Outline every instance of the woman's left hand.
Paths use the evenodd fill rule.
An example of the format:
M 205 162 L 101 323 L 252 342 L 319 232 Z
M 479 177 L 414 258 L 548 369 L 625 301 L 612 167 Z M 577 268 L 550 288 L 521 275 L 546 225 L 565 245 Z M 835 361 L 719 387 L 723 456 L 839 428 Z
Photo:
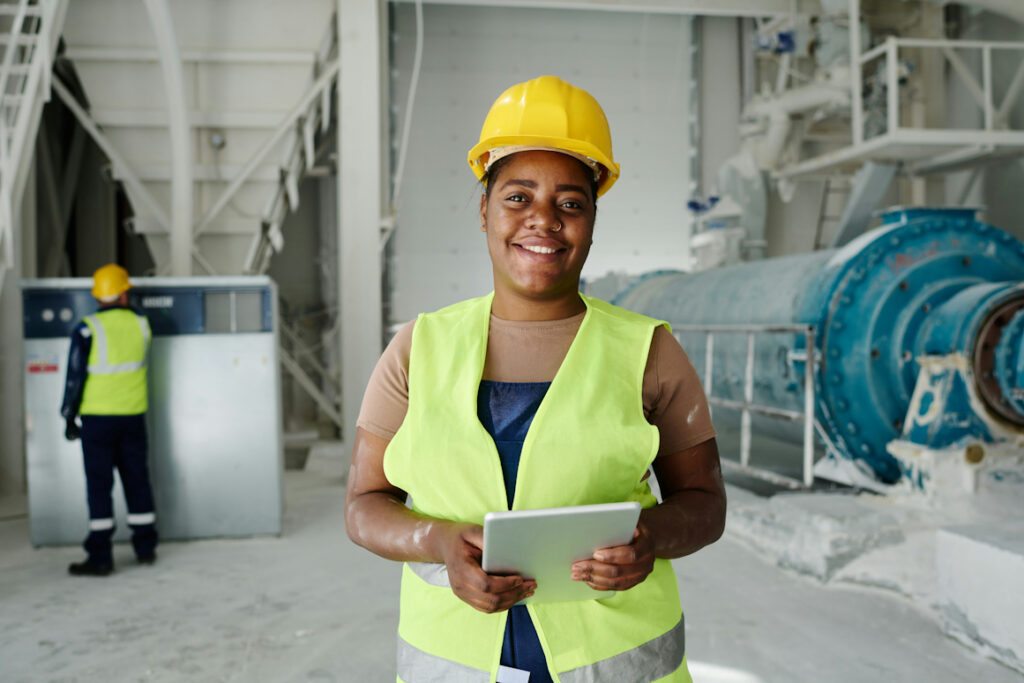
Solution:
M 572 580 L 583 581 L 596 590 L 625 590 L 633 587 L 644 581 L 653 570 L 655 558 L 655 548 L 653 540 L 642 524 L 636 528 L 632 542 L 628 545 L 605 548 L 595 551 L 593 559 L 576 562 L 572 566 Z

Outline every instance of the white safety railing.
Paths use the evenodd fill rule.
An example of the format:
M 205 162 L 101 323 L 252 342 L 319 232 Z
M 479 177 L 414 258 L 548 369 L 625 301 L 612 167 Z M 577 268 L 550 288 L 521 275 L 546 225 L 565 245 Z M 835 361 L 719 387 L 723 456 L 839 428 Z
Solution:
M 1011 114 L 1024 87 L 1024 42 L 929 39 L 888 37 L 885 42 L 859 56 L 854 73 L 858 83 L 863 83 L 866 70 L 878 60 L 881 66 L 878 72 L 882 77 L 868 82 L 884 84 L 885 125 L 865 132 L 865 111 L 856 97 L 852 111 L 853 140 L 856 145 L 884 134 L 910 134 L 927 132 L 930 138 L 943 135 L 952 143 L 964 145 L 1005 144 L 1020 144 L 1024 132 L 1010 128 Z M 900 83 L 902 76 L 900 66 L 901 51 L 908 49 L 941 53 L 949 69 L 955 73 L 980 110 L 980 125 L 973 128 L 942 129 L 938 128 L 917 128 L 904 125 L 901 115 L 905 98 L 909 95 Z M 1015 74 L 997 103 L 993 83 L 993 57 L 1003 55 L 1017 65 Z M 979 66 L 971 66 L 971 61 L 979 62 Z
M 816 353 L 807 351 L 815 348 L 815 325 L 803 324 L 756 325 L 703 325 L 682 324 L 671 326 L 678 339 L 680 333 L 697 333 L 706 335 L 703 381 L 708 404 L 741 411 L 739 462 L 722 458 L 722 466 L 789 488 L 809 487 L 813 484 L 814 446 L 815 427 L 828 444 L 827 438 L 815 418 L 815 397 Z M 791 333 L 804 336 L 805 348 L 804 352 L 790 351 L 789 358 L 793 361 L 803 361 L 805 365 L 803 388 L 804 392 L 804 410 L 800 412 L 754 403 L 755 351 L 755 336 L 759 334 L 774 334 Z M 750 465 L 752 413 L 793 422 L 803 422 L 802 478 L 798 480 L 763 467 Z M 746 343 L 743 400 L 739 401 L 714 396 L 714 358 L 715 338 L 717 334 L 746 335 Z
M 0 290 L 7 271 L 15 266 L 14 237 L 14 205 L 20 198 L 34 150 L 34 141 L 43 103 L 49 100 L 52 58 L 63 21 L 67 0 L 18 0 L 0 5 L 0 17 L 5 25 L 9 21 L 9 31 L 0 34 L 0 42 L 3 46 L 3 57 L 0 61 Z

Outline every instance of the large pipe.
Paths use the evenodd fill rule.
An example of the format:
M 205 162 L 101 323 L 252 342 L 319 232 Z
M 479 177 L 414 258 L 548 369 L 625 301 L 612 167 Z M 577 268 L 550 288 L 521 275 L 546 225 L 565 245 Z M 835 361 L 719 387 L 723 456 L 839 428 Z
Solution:
M 678 324 L 813 324 L 816 328 L 816 415 L 841 457 L 863 463 L 880 481 L 895 482 L 902 474 L 898 461 L 887 452 L 886 444 L 901 435 L 920 367 L 917 361 L 925 356 L 963 356 L 979 400 L 975 415 L 981 422 L 994 420 L 1024 435 L 1024 391 L 1019 380 L 1024 374 L 1024 245 L 1006 233 L 975 220 L 973 209 L 897 209 L 885 213 L 882 226 L 837 249 L 753 262 L 691 274 L 656 274 L 641 280 L 615 298 L 618 305 Z M 801 412 L 805 354 L 801 336 L 763 335 L 756 347 L 755 403 Z M 741 401 L 746 351 L 742 335 L 715 338 L 713 396 Z M 755 425 L 776 436 L 797 442 L 804 436 L 796 424 L 766 420 Z M 704 334 L 695 334 L 682 340 L 696 367 L 704 367 Z M 715 420 L 726 420 L 728 413 L 718 412 Z

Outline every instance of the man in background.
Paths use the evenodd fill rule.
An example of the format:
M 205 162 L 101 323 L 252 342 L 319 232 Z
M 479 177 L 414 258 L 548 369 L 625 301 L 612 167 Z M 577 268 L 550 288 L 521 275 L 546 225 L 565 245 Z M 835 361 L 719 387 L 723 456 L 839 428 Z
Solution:
M 112 494 L 114 468 L 118 468 L 128 508 L 127 521 L 132 530 L 132 546 L 140 564 L 153 564 L 157 540 L 154 506 L 147 465 L 148 443 L 145 416 L 147 409 L 147 358 L 151 336 L 148 319 L 128 307 L 128 291 L 131 287 L 127 271 L 116 264 L 108 264 L 94 272 L 92 294 L 99 302 L 99 310 L 82 321 L 72 333 L 65 392 L 61 413 L 66 421 L 65 437 L 70 441 L 81 437 L 86 478 L 89 513 L 89 533 L 83 544 L 88 558 L 68 566 L 72 575 L 105 576 L 113 572 L 112 539 L 115 529 Z M 81 414 L 81 427 L 75 420 Z

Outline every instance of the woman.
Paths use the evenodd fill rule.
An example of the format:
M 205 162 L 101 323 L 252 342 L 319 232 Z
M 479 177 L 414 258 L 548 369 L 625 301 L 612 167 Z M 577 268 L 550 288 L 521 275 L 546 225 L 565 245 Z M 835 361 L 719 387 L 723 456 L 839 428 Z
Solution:
M 549 75 L 511 87 L 492 106 L 468 163 L 484 184 L 479 210 L 494 274 L 494 293 L 418 317 L 393 338 L 372 376 L 361 410 L 348 482 L 345 525 L 352 540 L 384 558 L 403 561 L 397 680 L 407 683 L 422 681 L 615 681 L 687 681 L 683 619 L 670 558 L 684 556 L 718 539 L 724 527 L 725 500 L 716 445 L 704 394 L 691 364 L 663 323 L 579 295 L 580 275 L 592 241 L 597 198 L 611 187 L 619 175 L 603 110 L 588 93 Z M 519 576 L 491 576 L 481 570 L 482 517 L 488 511 L 638 500 L 644 508 L 630 545 L 603 549 L 569 568 L 574 579 L 611 594 L 604 600 L 518 605 L 537 585 Z M 657 477 L 663 501 L 651 495 L 647 480 L 650 466 Z

